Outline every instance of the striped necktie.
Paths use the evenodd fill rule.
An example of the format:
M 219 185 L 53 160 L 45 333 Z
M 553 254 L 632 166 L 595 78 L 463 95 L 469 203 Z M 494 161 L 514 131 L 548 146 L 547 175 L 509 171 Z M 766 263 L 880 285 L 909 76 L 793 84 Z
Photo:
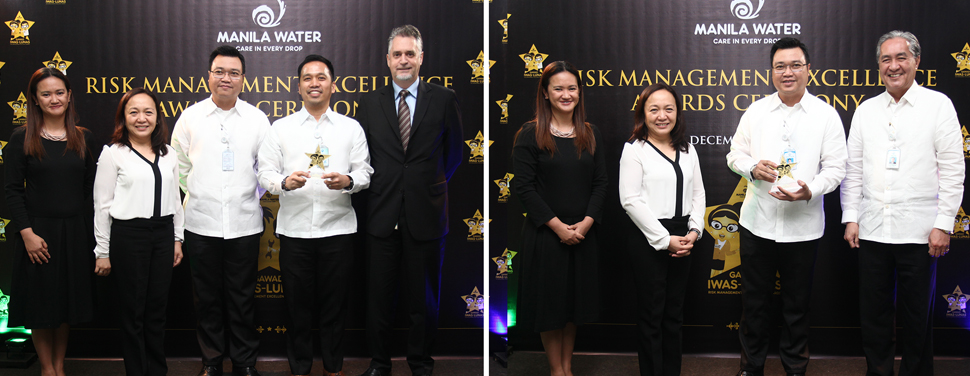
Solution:
M 398 117 L 401 139 L 404 150 L 406 151 L 408 146 L 410 136 L 411 124 L 410 111 L 406 101 L 406 99 L 409 94 L 408 90 L 402 90 L 400 93 L 400 97 L 398 109 Z

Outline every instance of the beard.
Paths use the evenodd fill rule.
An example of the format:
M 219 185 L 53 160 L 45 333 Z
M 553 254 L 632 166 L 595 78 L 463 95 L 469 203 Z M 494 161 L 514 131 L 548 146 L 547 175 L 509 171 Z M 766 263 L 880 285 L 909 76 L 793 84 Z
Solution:
M 402 74 L 394 76 L 395 79 L 399 81 L 409 81 L 413 79 L 415 75 L 411 74 Z

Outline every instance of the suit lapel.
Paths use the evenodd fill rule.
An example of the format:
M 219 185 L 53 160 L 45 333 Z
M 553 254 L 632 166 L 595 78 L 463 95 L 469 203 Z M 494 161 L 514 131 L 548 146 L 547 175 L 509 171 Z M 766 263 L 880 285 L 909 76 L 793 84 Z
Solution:
M 400 135 L 400 127 L 395 107 L 395 102 L 393 86 L 391 85 L 386 85 L 381 91 L 380 106 L 386 118 L 387 124 L 391 129 L 397 142 L 397 148 L 403 152 L 403 147 Z
M 423 118 L 427 111 L 432 100 L 432 92 L 429 84 L 423 81 L 419 81 L 419 85 L 418 90 L 420 93 L 417 98 L 416 107 L 416 111 L 413 117 L 411 132 L 412 135 L 416 134 L 416 131 L 422 122 Z

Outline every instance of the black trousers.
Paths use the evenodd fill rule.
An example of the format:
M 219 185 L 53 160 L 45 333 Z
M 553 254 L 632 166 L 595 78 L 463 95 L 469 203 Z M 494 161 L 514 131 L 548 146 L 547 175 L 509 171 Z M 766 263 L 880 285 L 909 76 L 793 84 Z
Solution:
M 112 265 L 112 274 L 117 282 L 122 350 L 127 376 L 144 375 L 149 376 L 166 375 L 167 367 L 164 349 L 164 336 L 167 303 L 174 262 L 174 233 L 172 216 L 150 219 L 114 220 L 111 225 L 110 250 L 110 261 Z
M 198 319 L 197 333 L 204 365 L 220 368 L 227 351 L 234 367 L 250 367 L 255 366 L 259 340 L 254 324 L 254 307 L 258 249 L 260 233 L 233 239 L 227 239 L 204 236 L 185 231 L 185 241 L 184 248 L 189 256 L 194 292 L 195 307 Z
M 444 237 L 427 241 L 417 240 L 411 236 L 405 216 L 402 209 L 397 229 L 389 237 L 378 237 L 368 234 L 366 247 L 368 280 L 367 293 L 366 337 L 369 351 L 372 357 L 370 367 L 390 373 L 391 359 L 389 347 L 393 312 L 392 303 L 400 274 L 404 274 L 403 299 L 408 305 L 410 324 L 407 351 L 407 361 L 413 374 L 431 374 L 434 363 L 430 353 L 438 327 L 441 267 L 443 259 L 445 241 Z
M 658 251 L 651 247 L 644 236 L 639 234 L 630 238 L 630 250 L 632 257 L 637 294 L 638 359 L 641 376 L 654 375 L 681 375 L 683 309 L 690 266 L 690 256 L 674 259 L 666 249 Z
M 353 235 L 338 235 L 329 237 L 310 239 L 294 238 L 280 235 L 280 263 L 285 300 L 287 307 L 287 353 L 292 375 L 310 375 L 313 358 L 313 341 L 311 330 L 316 310 L 322 354 L 323 366 L 329 372 L 335 373 L 342 370 L 343 358 L 342 338 L 344 329 L 347 299 L 353 256 Z
M 809 327 L 809 316 L 814 267 L 818 244 L 818 240 L 789 243 L 781 243 L 758 237 L 742 226 L 740 241 L 742 285 L 742 313 L 739 334 L 742 349 L 741 358 L 741 369 L 757 374 L 763 372 L 772 326 L 772 321 L 770 305 L 775 290 L 776 272 L 780 278 L 782 325 L 779 344 L 781 360 L 787 373 L 806 373 L 809 357 L 808 341 Z
M 933 375 L 933 301 L 935 297 L 935 286 L 937 259 L 928 254 L 928 244 L 887 244 L 861 240 L 859 252 L 860 308 L 863 348 L 867 361 L 867 375 L 893 376 L 896 336 L 895 329 L 897 324 L 901 327 L 898 336 L 902 358 L 898 375 Z

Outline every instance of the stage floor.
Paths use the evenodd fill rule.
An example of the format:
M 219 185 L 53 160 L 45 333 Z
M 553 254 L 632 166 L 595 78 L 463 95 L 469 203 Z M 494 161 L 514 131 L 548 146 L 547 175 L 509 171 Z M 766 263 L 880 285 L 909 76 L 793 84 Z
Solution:
M 123 361 L 119 359 L 67 359 L 65 363 L 65 372 L 72 376 L 125 376 Z M 470 358 L 440 357 L 435 359 L 435 375 L 480 376 L 484 374 L 482 358 Z M 177 376 L 195 376 L 201 368 L 201 362 L 197 359 L 168 359 L 168 375 Z M 290 376 L 288 363 L 285 359 L 275 360 L 259 360 L 256 367 L 262 376 Z M 344 361 L 343 371 L 348 376 L 357 376 L 366 370 L 369 364 L 370 359 L 349 358 Z M 36 362 L 28 369 L 0 368 L 0 375 L 7 376 L 35 376 L 40 374 L 40 368 Z M 392 376 L 409 376 L 410 372 L 404 359 L 394 358 L 392 366 Z M 312 370 L 312 375 L 320 375 L 323 371 L 322 363 L 315 360 Z M 227 375 L 231 375 L 231 363 L 227 362 L 223 365 Z
M 605 375 L 638 375 L 638 363 L 636 354 L 576 354 L 573 359 L 573 373 L 578 376 Z M 735 355 L 712 355 L 702 356 L 692 355 L 683 357 L 682 368 L 682 376 L 734 376 L 739 368 L 739 357 Z M 549 371 L 545 355 L 538 352 L 515 352 L 509 359 L 509 369 L 503 369 L 493 361 L 490 364 L 490 376 L 517 376 L 521 375 L 536 376 L 548 375 Z M 808 375 L 844 376 L 856 376 L 865 374 L 866 366 L 864 358 L 845 357 L 824 357 L 818 356 L 811 359 L 808 370 Z M 966 376 L 970 367 L 970 358 L 937 358 L 934 362 L 934 375 L 939 376 Z M 765 376 L 785 376 L 784 370 L 777 356 L 768 358 L 765 371 Z M 897 373 L 899 362 L 898 357 L 895 365 Z

